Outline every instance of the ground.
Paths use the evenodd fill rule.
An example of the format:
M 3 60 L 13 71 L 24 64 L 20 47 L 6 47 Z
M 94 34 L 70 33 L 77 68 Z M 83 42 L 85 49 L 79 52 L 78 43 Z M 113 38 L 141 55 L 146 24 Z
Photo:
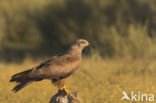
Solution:
M 74 90 L 78 91 L 78 94 L 80 99 L 82 103 L 121 103 L 122 91 L 126 91 L 129 95 L 131 91 L 145 93 L 152 93 L 156 95 L 156 64 L 155 60 L 143 59 L 136 59 L 136 60 L 128 58 L 119 59 L 101 59 L 101 58 L 97 56 L 96 58 L 96 56 L 91 58 L 83 58 L 83 61 L 80 67 L 68 80 L 67 86 Z M 41 60 L 33 61 L 33 60 L 29 58 L 24 60 L 24 62 L 20 64 L 14 63 L 1 63 L 0 66 L 0 98 L 0 102 L 5 103 L 48 103 L 50 99 L 53 95 L 57 93 L 57 88 L 53 86 L 52 86 L 50 81 L 46 80 L 40 81 L 42 82 L 33 83 L 23 89 L 17 93 L 14 94 L 11 90 L 15 84 L 16 83 L 10 83 L 9 80 L 11 76 L 12 75 L 26 69 L 28 69 L 36 65 L 41 62 Z M 129 103 L 128 101 L 124 101 L 124 103 Z

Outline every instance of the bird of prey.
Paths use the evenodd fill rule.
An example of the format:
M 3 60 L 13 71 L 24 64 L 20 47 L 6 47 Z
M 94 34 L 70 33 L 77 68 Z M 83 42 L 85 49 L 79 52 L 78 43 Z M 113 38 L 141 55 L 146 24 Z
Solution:
M 42 62 L 42 63 L 37 66 L 22 72 L 16 74 L 12 76 L 10 82 L 14 82 L 18 83 L 13 89 L 12 91 L 16 92 L 20 90 L 27 85 L 33 82 L 40 81 L 44 79 L 50 79 L 54 85 L 56 85 L 59 89 L 61 91 L 66 91 L 64 92 L 68 93 L 69 89 L 65 87 L 66 79 L 68 77 L 79 67 L 81 62 L 82 50 L 90 44 L 85 40 L 83 39 L 79 39 L 77 40 L 76 40 L 64 54 L 52 57 L 51 58 L 47 60 Z

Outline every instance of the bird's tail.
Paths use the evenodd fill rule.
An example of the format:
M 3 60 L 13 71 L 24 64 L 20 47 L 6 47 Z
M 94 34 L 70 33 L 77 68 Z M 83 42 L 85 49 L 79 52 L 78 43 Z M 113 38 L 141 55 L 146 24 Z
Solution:
M 11 90 L 15 92 L 16 92 L 23 88 L 24 87 L 31 82 L 31 78 L 30 80 L 29 75 L 32 70 L 33 69 L 28 69 L 30 70 L 27 70 L 23 72 L 22 72 L 16 74 L 11 77 L 10 82 L 17 82 L 18 84 Z
M 30 70 L 27 70 L 23 72 L 18 73 L 12 76 L 10 80 L 10 82 L 21 82 L 28 79 L 29 78 L 29 74 L 32 70 L 33 69 L 28 69 Z
M 23 81 L 25 82 L 21 82 L 15 86 L 12 90 L 12 91 L 17 92 L 30 83 L 32 81 Z

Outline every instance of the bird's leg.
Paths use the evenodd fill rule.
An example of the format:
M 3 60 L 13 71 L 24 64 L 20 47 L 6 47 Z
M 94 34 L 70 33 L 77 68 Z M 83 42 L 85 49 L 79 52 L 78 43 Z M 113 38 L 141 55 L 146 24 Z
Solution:
M 71 93 L 71 90 L 64 85 L 64 86 L 59 89 L 61 92 L 65 92 L 67 94 Z

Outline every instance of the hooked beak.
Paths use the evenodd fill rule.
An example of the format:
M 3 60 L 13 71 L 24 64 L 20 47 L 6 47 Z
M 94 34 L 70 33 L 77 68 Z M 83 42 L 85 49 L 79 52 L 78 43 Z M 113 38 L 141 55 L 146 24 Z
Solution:
M 89 43 L 86 43 L 85 47 L 89 46 Z

